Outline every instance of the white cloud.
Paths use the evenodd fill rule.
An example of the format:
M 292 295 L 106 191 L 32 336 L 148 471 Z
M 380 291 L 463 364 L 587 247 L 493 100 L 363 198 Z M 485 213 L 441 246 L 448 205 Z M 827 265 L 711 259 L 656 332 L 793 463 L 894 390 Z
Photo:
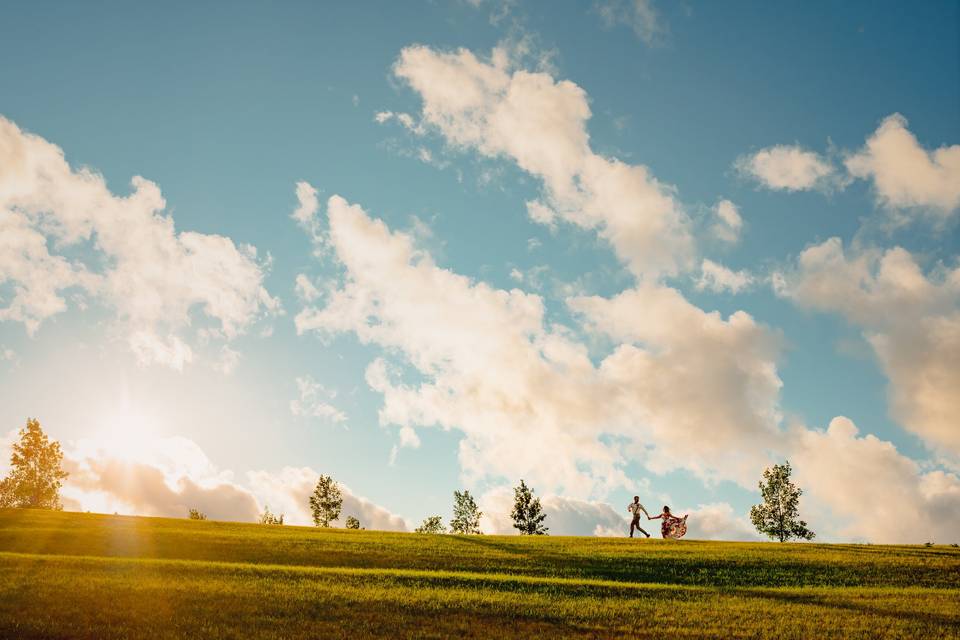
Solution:
M 704 479 L 726 478 L 751 487 L 756 473 L 768 460 L 769 451 L 778 448 L 780 415 L 777 401 L 781 384 L 776 367 L 781 346 L 779 334 L 755 322 L 749 314 L 739 310 L 724 320 L 718 312 L 706 313 L 686 300 L 676 289 L 660 286 L 641 286 L 608 299 L 596 296 L 569 299 L 570 308 L 583 316 L 589 329 L 620 343 L 599 366 L 605 382 L 612 383 L 619 393 L 606 401 L 616 402 L 619 417 L 643 427 L 641 440 L 654 449 L 646 451 L 644 461 L 650 470 L 661 473 L 678 468 L 688 468 Z
M 556 213 L 539 201 L 530 201 L 526 203 L 528 215 L 532 221 L 550 228 L 555 228 L 556 217 Z
M 316 189 L 306 181 L 299 181 L 296 185 L 296 193 L 298 201 L 298 205 L 290 216 L 299 224 L 305 228 L 310 229 L 313 223 L 315 215 L 319 208 L 319 202 Z
M 629 520 L 626 513 L 620 513 L 608 504 L 591 502 L 548 495 L 543 498 L 542 504 L 547 517 L 546 523 L 550 528 L 549 534 L 555 535 L 591 536 L 595 535 L 607 537 L 629 535 Z
M 752 484 L 758 465 L 766 460 L 763 447 L 774 442 L 778 423 L 777 336 L 740 311 L 726 320 L 692 306 L 675 290 L 650 284 L 609 300 L 597 297 L 572 299 L 569 305 L 595 329 L 621 343 L 595 368 L 584 345 L 565 327 L 545 324 L 542 299 L 519 290 L 499 290 L 436 266 L 407 234 L 395 232 L 336 195 L 327 204 L 330 244 L 345 271 L 345 280 L 320 307 L 306 307 L 296 318 L 298 331 L 353 332 L 362 342 L 376 344 L 420 373 L 424 381 L 414 386 L 397 382 L 383 358 L 368 367 L 367 384 L 385 396 L 379 419 L 383 424 L 433 426 L 463 431 L 460 459 L 465 476 L 473 482 L 523 475 L 549 491 L 581 498 L 625 483 L 622 467 L 627 458 L 640 458 L 657 473 L 686 467 L 705 477 L 727 477 Z
M 307 275 L 301 273 L 296 275 L 295 282 L 295 294 L 300 301 L 306 303 L 314 301 L 320 296 L 320 292 Z
M 743 221 L 735 204 L 729 200 L 723 199 L 714 207 L 713 212 L 717 219 L 715 223 L 711 226 L 711 230 L 714 236 L 723 242 L 730 244 L 738 243 L 743 225 Z
M 864 336 L 873 348 L 890 383 L 890 402 L 894 417 L 932 446 L 941 448 L 955 456 L 960 456 L 960 433 L 955 416 L 960 415 L 960 369 L 957 365 L 960 360 L 960 267 L 952 269 L 938 268 L 926 276 L 910 253 L 898 247 L 884 251 L 867 250 L 847 255 L 839 238 L 831 238 L 802 252 L 795 269 L 777 275 L 775 282 L 780 295 L 791 298 L 800 306 L 838 313 L 863 330 Z
M 61 292 L 74 287 L 93 291 L 101 282 L 96 275 L 88 273 L 84 265 L 49 253 L 46 237 L 34 228 L 26 216 L 15 211 L 0 209 L 0 283 L 13 282 L 13 297 L 5 307 L 0 307 L 0 319 L 22 322 L 30 336 L 35 335 L 44 320 L 67 310 L 67 303 Z M 0 303 L 7 302 L 0 297 Z
M 755 281 L 754 276 L 746 270 L 734 271 L 722 265 L 705 258 L 701 265 L 701 274 L 695 285 L 698 290 L 709 290 L 719 293 L 726 291 L 736 294 L 747 289 L 753 285 Z
M 423 101 L 421 117 L 424 125 L 440 132 L 453 148 L 472 149 L 487 157 L 508 157 L 522 169 L 544 181 L 542 201 L 528 203 L 528 213 L 535 222 L 551 225 L 558 219 L 595 231 L 612 244 L 618 255 L 638 276 L 668 274 L 691 267 L 694 248 L 689 219 L 674 196 L 674 188 L 656 181 L 646 166 L 628 164 L 596 154 L 591 150 L 585 124 L 591 115 L 585 92 L 571 81 L 556 81 L 549 73 L 515 69 L 515 53 L 503 47 L 495 48 L 489 62 L 482 61 L 465 49 L 446 54 L 421 46 L 404 48 L 393 72 L 419 93 Z
M 595 6 L 605 25 L 609 28 L 622 24 L 633 30 L 637 37 L 649 46 L 655 46 L 661 42 L 666 33 L 666 27 L 659 13 L 654 6 L 653 0 L 600 0 Z
M 718 503 L 700 504 L 693 510 L 673 509 L 676 514 L 688 514 L 688 538 L 707 540 L 741 540 L 748 541 L 760 539 L 755 529 L 746 516 L 736 514 L 731 506 L 723 501 Z M 657 525 L 657 532 L 651 531 L 652 535 L 659 534 L 659 521 L 654 521 Z
M 233 482 L 229 473 L 218 471 L 199 447 L 187 438 L 173 437 L 136 440 L 112 441 L 82 440 L 74 447 L 65 448 L 64 469 L 70 473 L 62 491 L 66 508 L 70 510 L 88 510 L 97 512 L 176 517 L 186 517 L 190 508 L 197 508 L 212 519 L 253 522 L 260 510 L 257 500 L 249 490 Z
M 296 377 L 296 383 L 298 388 L 299 398 L 291 401 L 290 406 L 291 413 L 295 416 L 317 418 L 334 423 L 344 423 L 347 419 L 347 415 L 327 401 L 332 400 L 337 396 L 335 391 L 329 390 L 309 376 Z
M 817 504 L 827 506 L 834 523 L 832 527 L 841 539 L 863 539 L 878 543 L 956 542 L 960 532 L 960 477 L 941 471 L 923 472 L 914 461 L 898 453 L 894 446 L 871 435 L 859 436 L 857 427 L 846 417 L 835 417 L 825 431 L 803 429 L 797 432 L 791 459 L 798 485 L 804 488 Z
M 149 437 L 124 431 L 64 446 L 64 469 L 70 473 L 61 492 L 67 510 L 185 518 L 190 508 L 197 508 L 213 520 L 256 522 L 265 505 L 269 505 L 274 514 L 285 514 L 285 524 L 312 525 L 308 499 L 320 475 L 313 469 L 285 467 L 278 472 L 254 471 L 246 473 L 246 486 L 235 480 L 232 472 L 218 469 L 197 444 L 184 437 Z M 352 492 L 346 484 L 338 483 L 344 498 L 339 527 L 350 514 L 358 518 L 366 529 L 406 531 L 407 527 L 404 519 Z M 0 439 L 0 475 L 6 475 L 10 447 L 18 436 L 15 428 Z
M 530 289 L 536 291 L 543 289 L 544 285 L 544 279 L 548 274 L 550 268 L 546 265 L 536 265 L 524 271 L 516 268 L 512 268 L 509 274 L 510 278 L 519 284 L 525 284 Z
M 247 477 L 253 491 L 265 505 L 269 505 L 272 512 L 285 515 L 285 523 L 293 525 L 313 525 L 312 518 L 309 508 L 309 496 L 313 492 L 320 473 L 306 467 L 300 468 L 285 467 L 278 473 L 262 471 L 248 472 Z M 399 531 L 407 531 L 408 527 L 404 519 L 397 515 L 363 497 L 355 495 L 346 484 L 338 483 L 343 499 L 343 504 L 340 518 L 334 522 L 334 526 L 342 526 L 348 516 L 355 516 L 364 528 L 372 530 Z
M 32 334 L 45 319 L 67 309 L 61 291 L 76 286 L 112 307 L 131 348 L 144 364 L 157 362 L 180 368 L 193 357 L 184 335 L 196 314 L 216 323 L 218 333 L 229 340 L 243 333 L 259 316 L 279 312 L 279 302 L 268 294 L 263 284 L 265 266 L 258 260 L 255 247 L 235 245 L 228 237 L 190 232 L 176 232 L 172 218 L 161 213 L 166 205 L 156 185 L 138 176 L 132 179 L 133 193 L 119 198 L 108 190 L 102 177 L 87 169 L 71 170 L 59 148 L 35 135 L 24 133 L 13 123 L 0 117 L 0 268 L 0 282 L 12 281 L 15 297 L 0 313 L 0 319 L 22 321 Z M 90 244 L 88 264 L 49 253 L 48 245 L 60 249 Z M 92 268 L 105 264 L 98 273 Z
M 960 209 L 960 145 L 944 146 L 930 152 L 921 147 L 916 138 L 907 128 L 907 121 L 901 114 L 894 114 L 885 118 L 860 151 L 848 157 L 845 162 L 848 172 L 857 178 L 872 179 L 880 205 L 892 208 L 922 208 L 942 217 L 947 217 Z
M 549 494 L 541 497 L 541 504 L 547 516 L 544 525 L 548 527 L 550 535 L 601 536 L 623 536 L 629 534 L 629 523 L 626 512 L 620 514 L 607 504 L 567 498 Z M 478 498 L 478 506 L 483 514 L 480 527 L 485 534 L 512 535 L 519 535 L 518 530 L 514 528 L 510 514 L 513 506 L 514 496 L 513 489 L 506 486 L 500 486 L 486 492 Z
M 741 174 L 751 177 L 770 189 L 796 191 L 825 188 L 828 184 L 828 179 L 835 173 L 835 169 L 830 162 L 816 153 L 795 145 L 775 145 L 761 150 L 751 155 L 739 157 L 735 165 Z
M 401 112 L 397 113 L 389 111 L 383 111 L 375 113 L 374 120 L 379 124 L 384 124 L 392 120 L 396 120 L 405 128 L 418 135 L 423 133 L 423 130 L 419 127 L 414 119 L 410 114 Z
M 241 354 L 227 345 L 222 345 L 220 352 L 220 359 L 214 364 L 214 369 L 225 375 L 229 375 L 233 373 L 240 362 Z

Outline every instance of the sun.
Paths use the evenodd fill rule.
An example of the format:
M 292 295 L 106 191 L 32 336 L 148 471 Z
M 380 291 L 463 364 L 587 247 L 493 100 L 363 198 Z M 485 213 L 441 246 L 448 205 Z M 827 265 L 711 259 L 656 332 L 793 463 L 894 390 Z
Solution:
M 143 462 L 151 459 L 154 452 L 154 446 L 159 434 L 157 421 L 153 416 L 139 411 L 135 407 L 125 406 L 107 414 L 100 420 L 100 428 L 92 435 L 98 448 L 116 458 L 132 462 L 137 461 Z

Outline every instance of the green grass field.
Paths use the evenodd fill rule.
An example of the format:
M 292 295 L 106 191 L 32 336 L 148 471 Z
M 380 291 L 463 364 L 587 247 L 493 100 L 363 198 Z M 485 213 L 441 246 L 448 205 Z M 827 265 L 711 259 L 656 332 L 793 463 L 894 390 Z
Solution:
M 182 638 L 533 637 L 960 638 L 960 549 L 949 547 L 731 543 L 560 537 L 440 536 L 17 510 L 0 510 L 0 638 Z

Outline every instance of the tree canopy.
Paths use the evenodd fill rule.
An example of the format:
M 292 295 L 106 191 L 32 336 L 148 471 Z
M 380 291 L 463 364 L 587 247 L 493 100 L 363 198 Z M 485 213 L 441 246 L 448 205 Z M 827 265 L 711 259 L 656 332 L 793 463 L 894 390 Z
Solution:
M 791 482 L 792 470 L 788 460 L 782 465 L 778 464 L 764 470 L 763 479 L 758 485 L 764 502 L 752 507 L 750 513 L 751 521 L 759 532 L 782 542 L 795 538 L 809 540 L 815 538 L 815 533 L 807 528 L 806 522 L 799 518 L 798 503 L 803 491 Z
M 35 419 L 28 419 L 25 427 L 19 431 L 19 441 L 13 444 L 10 462 L 11 469 L 7 477 L 0 482 L 0 507 L 31 508 L 61 510 L 60 490 L 62 486 L 62 482 L 69 474 L 62 469 L 63 455 L 58 441 L 50 441 L 42 429 L 39 421 Z
M 447 532 L 443 524 L 441 516 L 436 515 L 425 518 L 421 525 L 415 529 L 415 533 L 430 534 L 442 534 Z
M 272 513 L 267 505 L 259 518 L 259 524 L 268 525 L 284 525 L 284 514 L 277 515 Z
M 515 528 L 519 530 L 521 535 L 545 535 L 549 528 L 542 524 L 547 514 L 543 512 L 539 498 L 535 498 L 531 490 L 521 478 L 520 485 L 514 488 L 515 496 L 514 506 L 511 515 Z
M 314 523 L 317 527 L 329 527 L 331 522 L 339 518 L 343 502 L 342 493 L 336 482 L 329 475 L 321 475 L 313 492 L 309 499 L 309 503 Z
M 458 534 L 480 534 L 479 522 L 482 514 L 470 492 L 466 490 L 462 492 L 458 491 L 454 491 L 454 499 L 453 518 L 450 522 L 451 533 Z

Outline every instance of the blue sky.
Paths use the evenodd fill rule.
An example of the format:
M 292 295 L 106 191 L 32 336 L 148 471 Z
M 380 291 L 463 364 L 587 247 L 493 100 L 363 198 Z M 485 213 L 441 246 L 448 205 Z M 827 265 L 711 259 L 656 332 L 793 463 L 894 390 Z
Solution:
M 386 511 L 414 524 L 431 513 L 449 514 L 452 490 L 468 485 L 495 511 L 506 487 L 522 476 L 554 501 L 560 533 L 616 530 L 614 515 L 635 491 L 656 507 L 665 500 L 701 514 L 701 535 L 746 537 L 744 514 L 756 499 L 750 470 L 731 469 L 755 438 L 731 431 L 693 461 L 679 445 L 715 438 L 708 423 L 686 433 L 677 411 L 732 393 L 730 417 L 748 409 L 774 445 L 757 444 L 756 456 L 791 457 L 802 479 L 823 476 L 811 448 L 836 444 L 835 459 L 860 474 L 899 469 L 890 486 L 913 485 L 918 519 L 927 518 L 959 495 L 957 428 L 943 422 L 956 401 L 960 290 L 957 174 L 960 137 L 960 5 L 954 2 L 906 3 L 480 3 L 265 4 L 12 3 L 2 9 L 0 39 L 0 115 L 16 127 L 9 140 L 32 134 L 62 149 L 71 168 L 97 171 L 116 198 L 129 196 L 134 175 L 158 185 L 177 231 L 222 236 L 257 249 L 256 268 L 269 301 L 246 309 L 235 336 L 199 333 L 223 322 L 204 308 L 216 295 L 207 291 L 189 305 L 190 326 L 152 317 L 96 287 L 61 282 L 64 310 L 46 315 L 32 332 L 21 317 L 0 316 L 0 416 L 7 431 L 34 415 L 75 454 L 74 506 L 170 515 L 189 499 L 184 481 L 206 488 L 195 500 L 214 500 L 220 489 L 253 496 L 233 517 L 271 500 L 292 509 L 298 498 L 281 488 L 323 471 L 346 483 L 372 521 L 394 526 Z M 537 423 L 544 450 L 512 457 L 486 452 L 465 460 L 461 442 L 485 443 L 486 421 L 467 427 L 454 420 L 378 419 L 386 399 L 364 373 L 380 357 L 398 381 L 451 383 L 451 413 L 494 410 L 463 394 L 473 366 L 458 349 L 417 371 L 418 346 L 401 335 L 411 317 L 348 318 L 298 332 L 296 319 L 304 310 L 329 308 L 333 289 L 376 298 L 390 290 L 345 288 L 361 278 L 329 235 L 334 193 L 413 241 L 439 267 L 495 289 L 539 296 L 544 340 L 557 322 L 596 368 L 622 344 L 661 355 L 677 379 L 643 369 L 675 391 L 691 384 L 692 397 L 640 400 L 657 380 L 631 379 L 637 391 L 599 401 L 601 412 L 622 401 L 626 415 Z M 646 249 L 615 247 L 607 232 L 621 185 L 576 174 L 572 199 L 519 154 L 583 125 L 591 156 L 645 168 L 695 244 L 684 267 L 665 273 L 631 270 L 628 257 Z M 576 85 L 591 115 L 526 138 L 529 128 L 461 137 L 480 115 L 455 110 L 434 62 L 459 73 L 535 74 Z M 694 314 L 747 312 L 759 329 L 735 338 L 780 341 L 744 365 L 738 347 L 710 358 L 710 344 L 656 331 L 595 332 L 568 299 L 638 291 L 635 307 L 597 312 L 612 323 L 653 312 L 647 296 L 668 289 L 678 292 Z M 832 496 L 844 482 L 841 475 L 814 485 L 808 506 L 814 528 L 836 539 L 906 540 L 858 505 L 879 495 Z M 0 213 L 45 235 L 48 251 L 93 273 L 107 273 L 128 254 L 95 246 L 98 233 L 75 242 L 43 225 L 44 206 L 6 198 Z M 624 457 L 608 466 L 601 455 L 575 460 L 590 482 L 545 473 L 556 442 L 571 429 Z M 113 454 L 134 471 L 160 468 L 171 495 L 162 505 L 122 487 L 94 462 Z M 183 339 L 191 361 L 170 367 L 131 348 L 136 321 Z M 0 309 L 38 282 L 22 275 L 39 255 L 13 247 L 0 265 Z M 899 246 L 927 284 L 901 298 L 903 279 L 884 280 L 883 257 Z M 317 189 L 317 240 L 292 218 L 301 180 Z M 743 289 L 699 286 L 705 260 L 752 279 Z M 294 415 L 290 402 L 301 400 L 297 379 L 323 386 L 317 398 L 334 409 L 317 416 Z M 842 240 L 848 275 L 800 255 L 833 239 Z M 722 201 L 730 201 L 740 221 L 732 242 L 712 232 Z M 487 432 L 522 449 L 539 440 L 515 435 L 510 417 Z M 200 457 L 186 469 L 147 455 L 164 447 Z M 717 366 L 709 376 L 685 378 L 684 353 Z M 526 203 L 538 200 L 560 216 L 550 226 L 529 217 Z M 770 364 L 782 387 L 757 390 L 755 369 Z M 7 144 L 0 186 L 24 179 L 11 169 L 17 151 Z M 301 273 L 322 293 L 314 300 L 299 299 L 294 282 Z M 534 396 L 535 415 L 552 415 L 556 406 Z M 841 425 L 824 432 L 837 415 L 856 423 L 857 436 Z M 809 284 L 825 273 L 841 295 Z M 576 222 L 592 201 L 598 203 L 591 224 Z M 425 56 L 404 62 L 403 53 L 418 44 Z M 506 364 L 488 378 L 505 379 L 517 371 Z M 721 379 L 732 389 L 695 393 Z M 124 444 L 105 453 L 99 447 L 112 438 Z M 496 48 L 508 59 L 500 68 L 491 56 Z M 364 226 L 344 213 L 344 229 Z M 946 536 L 960 524 L 938 522 Z M 627 216 L 649 215 L 627 203 Z M 430 104 L 450 119 L 431 119 Z M 905 321 L 894 318 L 906 299 Z M 187 271 L 170 277 L 202 279 Z

